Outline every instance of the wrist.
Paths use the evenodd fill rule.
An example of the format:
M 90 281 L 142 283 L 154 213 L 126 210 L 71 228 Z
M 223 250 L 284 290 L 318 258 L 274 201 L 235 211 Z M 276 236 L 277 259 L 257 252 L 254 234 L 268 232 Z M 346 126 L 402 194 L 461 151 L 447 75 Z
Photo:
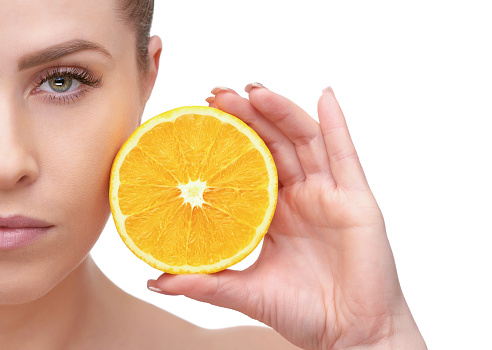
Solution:
M 423 338 L 414 319 L 406 302 L 404 302 L 401 309 L 400 313 L 395 317 L 395 321 L 393 327 L 393 331 L 386 343 L 386 349 L 405 349 L 426 350 L 427 347 Z
M 392 349 L 404 350 L 408 349 L 415 350 L 427 350 L 426 344 L 422 336 L 414 319 L 406 302 L 404 300 L 399 310 L 394 317 L 391 329 L 387 337 L 374 344 L 359 349 L 362 350 L 394 350 Z
M 401 350 L 427 350 L 426 344 L 422 336 L 406 302 L 404 301 L 393 317 L 390 329 L 383 338 L 377 339 L 370 343 L 363 344 L 341 348 L 344 350 L 392 350 L 396 349 Z

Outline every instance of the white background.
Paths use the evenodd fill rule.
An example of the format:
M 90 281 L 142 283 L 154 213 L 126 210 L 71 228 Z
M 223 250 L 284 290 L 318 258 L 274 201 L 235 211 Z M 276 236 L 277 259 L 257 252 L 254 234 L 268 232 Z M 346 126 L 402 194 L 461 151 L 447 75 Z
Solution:
M 383 211 L 403 290 L 418 325 L 430 349 L 479 349 L 492 348 L 488 335 L 492 328 L 492 269 L 491 206 L 492 112 L 492 56 L 491 51 L 492 21 L 488 1 L 313 1 L 223 0 L 166 1 L 156 0 L 153 34 L 161 36 L 164 46 L 158 80 L 144 115 L 144 120 L 167 110 L 184 105 L 206 105 L 204 100 L 215 85 L 226 85 L 245 95 L 243 88 L 247 83 L 259 81 L 272 90 L 289 97 L 316 118 L 316 104 L 323 88 L 331 84 L 346 116 L 352 136 L 373 191 Z M 93 252 L 95 260 L 109 277 L 126 291 L 203 327 L 214 328 L 257 323 L 242 314 L 184 298 L 155 294 L 146 289 L 146 279 L 159 277 L 160 272 L 140 261 L 122 244 L 111 218 Z

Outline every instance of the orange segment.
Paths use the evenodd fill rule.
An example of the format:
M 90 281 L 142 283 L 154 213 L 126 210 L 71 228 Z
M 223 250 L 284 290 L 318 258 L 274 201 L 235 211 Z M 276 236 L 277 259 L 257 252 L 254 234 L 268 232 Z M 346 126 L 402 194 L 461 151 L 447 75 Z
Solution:
M 154 244 L 154 248 L 150 254 L 159 260 L 167 264 L 178 266 L 182 265 L 186 265 L 188 241 L 188 235 L 192 210 L 190 205 L 183 205 L 179 204 L 175 211 L 170 211 L 167 215 L 163 215 L 166 219 L 158 240 Z M 139 234 L 135 231 L 135 235 Z
M 207 205 L 206 210 L 207 215 L 211 221 L 220 223 L 216 228 L 216 237 L 221 254 L 220 259 L 228 259 L 230 258 L 239 251 L 246 248 L 251 241 L 255 237 L 256 231 L 256 227 L 250 226 L 239 221 L 231 215 Z
M 131 215 L 149 210 L 164 203 L 168 203 L 173 199 L 178 198 L 181 193 L 181 191 L 175 187 L 161 187 L 149 185 L 148 186 L 140 185 L 121 184 L 118 191 L 118 196 L 120 199 L 120 207 L 123 215 Z M 180 200 L 178 204 L 181 204 L 182 200 Z
M 266 233 L 274 213 L 277 196 L 277 178 L 275 166 L 267 147 L 255 132 L 238 119 L 217 109 L 206 107 L 182 107 L 159 115 L 140 126 L 125 143 L 117 154 L 111 171 L 110 190 L 110 203 L 116 227 L 122 239 L 132 252 L 151 266 L 170 273 L 208 273 L 222 270 L 242 260 L 256 247 Z
M 202 168 L 207 163 L 207 158 L 221 128 L 222 123 L 218 120 L 213 118 L 204 118 L 199 115 L 185 115 L 174 121 L 175 135 L 175 141 L 179 146 L 181 158 L 186 164 L 185 171 L 187 174 L 187 180 L 196 181 Z
M 268 172 L 263 155 L 256 149 L 251 149 L 232 161 L 221 169 L 219 168 L 217 172 L 211 176 L 207 183 L 209 186 L 218 187 L 249 188 L 267 188 L 268 184 Z
M 124 183 L 146 185 L 150 184 L 153 185 L 176 186 L 178 182 L 175 177 L 177 174 L 172 174 L 169 170 L 171 169 L 165 167 L 165 163 L 161 161 L 157 161 L 150 157 L 148 152 L 139 147 L 135 147 L 129 153 L 126 158 L 126 160 L 122 165 L 120 171 L 120 176 Z
M 227 213 L 235 219 L 249 224 L 255 227 L 261 224 L 263 217 L 263 213 L 267 210 L 269 203 L 268 191 L 265 189 L 246 189 L 224 188 L 217 187 L 219 188 L 210 188 L 205 191 L 204 196 L 205 201 L 215 208 Z
M 242 133 L 233 126 L 229 124 L 222 124 L 220 132 L 220 136 L 216 138 L 212 148 L 209 153 L 207 161 L 202 172 L 202 177 L 205 178 L 210 179 L 212 175 L 221 170 L 251 149 L 253 146 L 250 140 Z
M 182 161 L 182 156 L 179 148 L 179 144 L 175 141 L 174 123 L 160 123 L 140 136 L 138 147 L 146 156 L 148 158 L 160 165 L 161 169 L 170 174 L 175 181 L 173 185 L 186 180 L 186 169 Z M 153 174 L 155 181 L 160 177 L 159 174 Z M 132 164 L 132 167 L 141 167 L 137 165 Z M 123 165 L 127 162 L 125 161 Z

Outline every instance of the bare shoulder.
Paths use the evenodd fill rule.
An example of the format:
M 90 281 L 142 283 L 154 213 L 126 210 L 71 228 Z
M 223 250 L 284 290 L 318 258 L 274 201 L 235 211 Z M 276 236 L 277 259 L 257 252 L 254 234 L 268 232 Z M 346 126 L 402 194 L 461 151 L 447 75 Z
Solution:
M 262 349 L 277 350 L 299 349 L 285 339 L 276 332 L 270 328 L 264 327 L 244 326 L 213 330 L 201 328 L 153 305 L 143 302 L 139 302 L 138 309 L 138 313 L 141 315 L 145 314 L 145 317 L 138 317 L 140 320 L 140 329 L 145 330 L 148 349 L 169 349 L 236 350 L 249 350 Z M 139 337 L 141 342 L 143 338 Z
M 168 349 L 237 350 L 249 350 L 262 349 L 277 350 L 299 349 L 283 338 L 276 332 L 270 328 L 264 327 L 244 326 L 213 330 L 201 328 L 166 311 L 155 306 L 139 300 L 136 303 L 134 312 L 135 320 L 139 320 L 138 328 L 140 330 L 137 341 L 141 347 L 145 343 L 145 348 L 150 349 Z
M 86 338 L 92 345 L 84 348 L 105 349 L 167 349 L 180 350 L 191 349 L 216 350 L 267 349 L 271 350 L 282 349 L 298 349 L 270 328 L 245 326 L 214 330 L 205 329 L 197 326 L 152 304 L 134 297 L 120 290 L 115 289 L 109 298 L 102 299 L 98 306 L 96 322 L 93 322 L 93 332 L 86 334 Z
M 214 349 L 241 350 L 268 349 L 270 350 L 299 349 L 270 328 L 264 327 L 243 326 L 237 327 L 214 330 L 204 330 L 200 332 L 201 336 L 202 345 L 201 349 Z
M 185 349 L 193 349 L 203 329 L 177 316 L 149 303 L 137 299 L 133 301 L 132 310 L 128 310 L 133 319 L 127 320 L 128 332 L 125 338 L 129 337 L 128 341 L 129 349 L 134 349 L 138 348 L 145 349 L 174 349 L 178 350 Z

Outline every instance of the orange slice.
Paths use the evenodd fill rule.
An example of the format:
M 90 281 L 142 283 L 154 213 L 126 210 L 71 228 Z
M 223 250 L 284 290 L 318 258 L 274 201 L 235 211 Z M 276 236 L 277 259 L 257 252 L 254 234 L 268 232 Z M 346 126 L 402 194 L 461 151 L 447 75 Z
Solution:
M 273 158 L 261 138 L 248 126 L 236 117 L 214 108 L 194 106 L 177 108 L 159 115 L 141 125 L 122 146 L 113 163 L 110 184 L 110 201 L 114 222 L 123 241 L 136 256 L 155 268 L 170 273 L 210 273 L 225 269 L 240 261 L 253 251 L 267 231 L 273 216 L 277 200 L 277 175 Z

